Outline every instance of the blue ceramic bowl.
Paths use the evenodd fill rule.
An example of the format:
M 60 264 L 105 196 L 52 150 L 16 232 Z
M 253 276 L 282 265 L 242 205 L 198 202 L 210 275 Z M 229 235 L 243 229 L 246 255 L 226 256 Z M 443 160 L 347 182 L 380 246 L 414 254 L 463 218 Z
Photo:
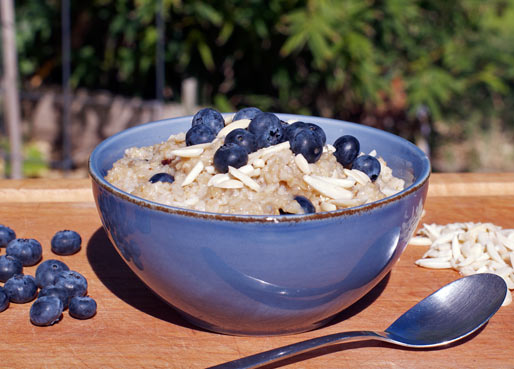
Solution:
M 295 118 L 320 125 L 325 131 L 329 143 L 344 134 L 354 135 L 361 141 L 361 151 L 368 152 L 374 149 L 385 159 L 395 175 L 405 180 L 408 186 L 400 193 L 377 202 L 349 209 L 308 215 L 256 216 L 208 213 L 166 206 L 131 195 L 109 184 L 103 177 L 128 147 L 151 145 L 166 140 L 171 134 L 188 131 L 192 117 L 163 120 L 133 127 L 111 137 L 99 144 L 90 156 L 89 167 L 94 195 L 103 225 L 116 249 L 132 270 L 158 295 L 196 325 L 216 332 L 238 335 L 268 335 L 287 334 L 311 330 L 324 324 L 336 314 L 358 300 L 380 282 L 399 258 L 419 221 L 427 193 L 430 164 L 425 154 L 413 144 L 397 136 L 362 125 L 324 118 L 277 114 L 284 120 Z

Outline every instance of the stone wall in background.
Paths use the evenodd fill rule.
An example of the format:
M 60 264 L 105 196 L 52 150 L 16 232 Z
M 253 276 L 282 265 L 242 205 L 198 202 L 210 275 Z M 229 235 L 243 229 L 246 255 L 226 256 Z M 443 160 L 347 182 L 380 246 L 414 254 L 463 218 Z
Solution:
M 137 98 L 117 96 L 105 91 L 95 92 L 79 90 L 74 92 L 71 105 L 70 137 L 73 166 L 78 168 L 86 167 L 89 155 L 96 145 L 104 139 L 120 131 L 130 127 L 155 120 L 194 114 L 198 109 L 195 96 L 196 86 L 193 82 L 184 84 L 183 91 L 185 98 L 183 103 L 170 103 L 162 104 L 155 101 L 147 101 Z M 47 142 L 50 148 L 50 160 L 55 163 L 62 160 L 63 137 L 62 99 L 58 88 L 27 92 L 21 93 L 22 107 L 22 123 L 24 138 L 28 141 Z

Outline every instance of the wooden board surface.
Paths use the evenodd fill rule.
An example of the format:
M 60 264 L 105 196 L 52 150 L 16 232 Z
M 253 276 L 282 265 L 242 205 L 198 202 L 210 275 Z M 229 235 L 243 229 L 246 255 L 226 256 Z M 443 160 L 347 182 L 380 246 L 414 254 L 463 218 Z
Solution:
M 60 259 L 85 276 L 89 283 L 89 294 L 98 301 L 98 313 L 93 319 L 81 321 L 71 318 L 66 311 L 62 321 L 52 327 L 35 327 L 29 321 L 30 304 L 13 304 L 0 315 L 0 368 L 203 368 L 279 346 L 322 335 L 349 330 L 382 330 L 418 301 L 445 284 L 459 277 L 456 271 L 422 269 L 413 264 L 424 252 L 426 247 L 409 246 L 389 275 L 372 291 L 356 304 L 341 313 L 329 325 L 311 332 L 281 337 L 236 337 L 217 334 L 198 329 L 188 323 L 144 286 L 119 257 L 102 228 L 91 194 L 89 180 L 42 181 L 38 180 L 9 181 L 0 181 L 0 224 L 11 225 L 19 237 L 36 238 L 43 244 L 44 258 Z M 420 350 L 404 349 L 373 341 L 348 343 L 310 353 L 281 363 L 282 367 L 293 368 L 514 368 L 514 304 L 501 308 L 486 326 L 468 339 L 443 349 Z M 444 224 L 459 221 L 492 222 L 506 228 L 514 228 L 514 174 L 432 174 L 423 222 Z M 50 252 L 50 239 L 60 229 L 74 229 L 83 236 L 83 248 L 78 254 L 71 256 L 57 256 Z M 36 267 L 28 267 L 24 272 L 34 275 Z

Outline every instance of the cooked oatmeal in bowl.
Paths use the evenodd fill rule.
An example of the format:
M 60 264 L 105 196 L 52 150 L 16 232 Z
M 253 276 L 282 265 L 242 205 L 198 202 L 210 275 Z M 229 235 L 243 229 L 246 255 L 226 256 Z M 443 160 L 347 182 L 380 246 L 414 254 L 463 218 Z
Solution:
M 240 335 L 284 335 L 315 329 L 355 302 L 376 286 L 397 262 L 418 224 L 427 194 L 430 163 L 426 155 L 414 145 L 401 137 L 363 125 L 325 118 L 284 114 L 258 116 L 261 112 L 251 109 L 231 115 L 221 115 L 210 110 L 195 116 L 168 119 L 135 126 L 110 137 L 98 145 L 90 156 L 89 165 L 93 194 L 104 230 L 122 259 L 143 282 L 193 324 L 215 332 Z
M 235 114 L 224 117 L 213 109 L 203 109 L 196 114 L 188 131 L 172 135 L 165 141 L 151 145 L 126 149 L 123 157 L 115 162 L 104 178 L 111 184 L 130 194 L 165 205 L 207 212 L 252 215 L 270 215 L 314 213 L 332 211 L 370 203 L 398 193 L 405 188 L 405 181 L 393 175 L 393 171 L 375 149 L 365 153 L 360 151 L 359 137 L 343 134 L 331 143 L 327 143 L 325 133 L 321 127 L 313 123 L 301 122 L 297 119 L 281 120 L 274 114 L 252 110 L 244 109 Z

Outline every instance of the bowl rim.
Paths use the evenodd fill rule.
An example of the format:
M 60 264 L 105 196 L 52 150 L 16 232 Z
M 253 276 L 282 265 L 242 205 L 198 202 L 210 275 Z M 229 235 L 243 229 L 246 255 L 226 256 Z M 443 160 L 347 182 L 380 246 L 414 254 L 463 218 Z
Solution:
M 109 183 L 99 172 L 94 163 L 95 157 L 101 149 L 119 137 L 134 131 L 145 130 L 151 125 L 160 124 L 166 125 L 178 120 L 192 119 L 193 115 L 176 117 L 153 121 L 137 125 L 123 130 L 105 139 L 96 146 L 90 155 L 88 161 L 88 171 L 93 182 L 104 190 L 121 199 L 152 210 L 183 216 L 210 220 L 252 223 L 292 223 L 344 217 L 369 211 L 397 201 L 415 192 L 426 184 L 431 174 L 431 163 L 426 154 L 417 146 L 411 142 L 399 136 L 383 130 L 361 124 L 330 118 L 292 114 L 273 113 L 283 119 L 298 119 L 313 118 L 318 121 L 343 123 L 359 127 L 359 129 L 370 130 L 394 140 L 402 143 L 419 155 L 422 166 L 421 173 L 412 184 L 395 194 L 373 202 L 353 207 L 331 211 L 308 214 L 274 215 L 257 215 L 218 213 L 195 210 L 162 204 L 133 195 L 122 190 Z M 230 117 L 235 113 L 223 113 L 223 117 Z

